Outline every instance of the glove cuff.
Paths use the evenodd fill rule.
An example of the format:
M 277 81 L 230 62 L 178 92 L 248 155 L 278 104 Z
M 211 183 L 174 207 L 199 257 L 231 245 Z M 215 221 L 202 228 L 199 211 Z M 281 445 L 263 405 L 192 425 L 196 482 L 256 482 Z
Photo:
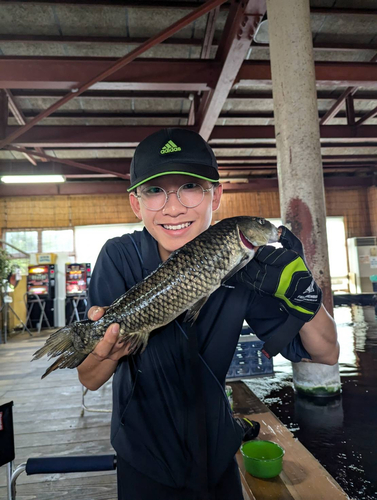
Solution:
M 320 309 L 322 302 L 323 294 L 321 288 L 316 283 L 310 275 L 311 282 L 305 289 L 300 291 L 299 288 L 303 289 L 303 285 L 306 280 L 302 280 L 301 286 L 298 286 L 293 294 L 289 294 L 287 290 L 287 294 L 280 296 L 276 293 L 275 297 L 281 302 L 282 307 L 286 310 L 286 312 L 305 322 L 311 321 Z

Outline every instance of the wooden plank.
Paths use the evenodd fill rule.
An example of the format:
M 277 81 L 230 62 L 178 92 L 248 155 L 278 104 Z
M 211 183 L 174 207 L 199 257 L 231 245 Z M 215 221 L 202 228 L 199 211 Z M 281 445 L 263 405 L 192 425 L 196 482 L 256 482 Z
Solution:
M 110 413 L 87 413 L 81 418 L 81 407 L 82 387 L 78 380 L 76 370 L 58 370 L 42 381 L 41 377 L 49 363 L 44 359 L 30 363 L 33 353 L 44 344 L 46 338 L 51 332 L 45 330 L 30 337 L 27 333 L 10 336 L 7 344 L 0 345 L 0 404 L 13 400 L 14 404 L 13 411 L 16 455 L 15 467 L 30 458 L 42 457 L 115 454 L 110 442 Z M 33 498 L 40 500 L 61 500 L 71 498 L 82 500 L 96 499 L 101 500 L 117 500 L 116 472 L 110 471 L 100 472 L 68 474 L 48 474 L 28 476 L 23 472 L 17 481 L 17 500 L 29 500 Z M 104 408 L 111 408 L 112 391 L 111 384 L 107 384 L 98 391 L 88 393 L 85 398 L 85 403 L 91 407 Z M 0 467 L 0 498 L 6 498 L 6 467 Z
M 241 473 L 254 495 L 255 500 L 275 499 L 284 500 L 344 500 L 348 498 L 346 494 L 331 476 L 314 457 L 294 436 L 266 406 L 250 390 L 246 385 L 241 382 L 229 383 L 233 389 L 234 410 L 260 423 L 261 429 L 258 439 L 268 440 L 278 443 L 285 451 L 283 463 L 283 471 L 278 477 L 270 479 L 263 479 L 255 478 L 245 471 L 241 453 L 237 453 L 237 459 Z

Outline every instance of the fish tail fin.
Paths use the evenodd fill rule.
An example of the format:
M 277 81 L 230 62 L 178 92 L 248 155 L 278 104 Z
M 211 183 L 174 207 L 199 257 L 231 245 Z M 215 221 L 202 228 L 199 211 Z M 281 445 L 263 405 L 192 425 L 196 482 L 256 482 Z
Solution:
M 61 354 L 71 348 L 73 348 L 73 336 L 74 334 L 72 328 L 68 326 L 65 326 L 50 335 L 43 346 L 37 351 L 33 355 L 32 361 L 39 359 L 45 355 L 48 355 L 49 358 L 57 356 Z
M 87 357 L 88 354 L 84 354 L 76 352 L 65 352 L 48 368 L 41 378 L 43 379 L 53 371 L 57 369 L 70 368 L 74 368 L 81 364 L 83 360 Z
M 59 357 L 47 370 L 42 377 L 43 378 L 53 371 L 59 368 L 75 368 L 87 357 L 88 353 L 78 352 L 75 348 L 73 342 L 73 338 L 75 334 L 73 328 L 69 326 L 65 326 L 50 335 L 43 346 L 37 351 L 33 355 L 32 361 L 39 359 L 45 355 L 49 358 L 59 356 Z

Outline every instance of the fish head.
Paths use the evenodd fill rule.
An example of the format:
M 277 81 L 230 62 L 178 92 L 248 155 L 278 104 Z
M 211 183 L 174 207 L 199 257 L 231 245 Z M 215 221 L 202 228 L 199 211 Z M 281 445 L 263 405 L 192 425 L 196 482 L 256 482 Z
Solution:
M 267 244 L 277 242 L 279 238 L 278 229 L 272 223 L 265 219 L 260 217 L 239 217 L 237 223 L 239 238 L 242 246 L 250 252 L 255 252 L 256 248 Z

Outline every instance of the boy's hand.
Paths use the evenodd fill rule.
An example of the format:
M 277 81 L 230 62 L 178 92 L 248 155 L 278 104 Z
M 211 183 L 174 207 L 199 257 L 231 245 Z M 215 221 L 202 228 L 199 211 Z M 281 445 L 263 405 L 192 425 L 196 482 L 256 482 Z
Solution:
M 284 309 L 289 313 L 306 322 L 311 320 L 320 308 L 322 299 L 322 291 L 315 282 L 305 262 L 303 249 L 301 241 L 290 231 L 285 226 L 279 226 L 281 234 L 279 241 L 284 248 L 276 248 L 272 246 L 263 246 L 256 253 L 254 258 L 238 275 L 237 280 L 254 288 L 259 295 L 266 296 L 272 296 L 278 299 Z
M 102 361 L 106 359 L 110 359 L 117 362 L 120 358 L 129 354 L 129 341 L 126 345 L 119 333 L 119 323 L 115 323 L 109 326 L 102 340 L 97 345 L 91 354 L 95 356 L 98 360 Z M 102 307 L 94 306 L 89 309 L 88 314 L 88 319 L 95 321 L 99 320 L 104 314 L 107 308 L 108 307 Z

